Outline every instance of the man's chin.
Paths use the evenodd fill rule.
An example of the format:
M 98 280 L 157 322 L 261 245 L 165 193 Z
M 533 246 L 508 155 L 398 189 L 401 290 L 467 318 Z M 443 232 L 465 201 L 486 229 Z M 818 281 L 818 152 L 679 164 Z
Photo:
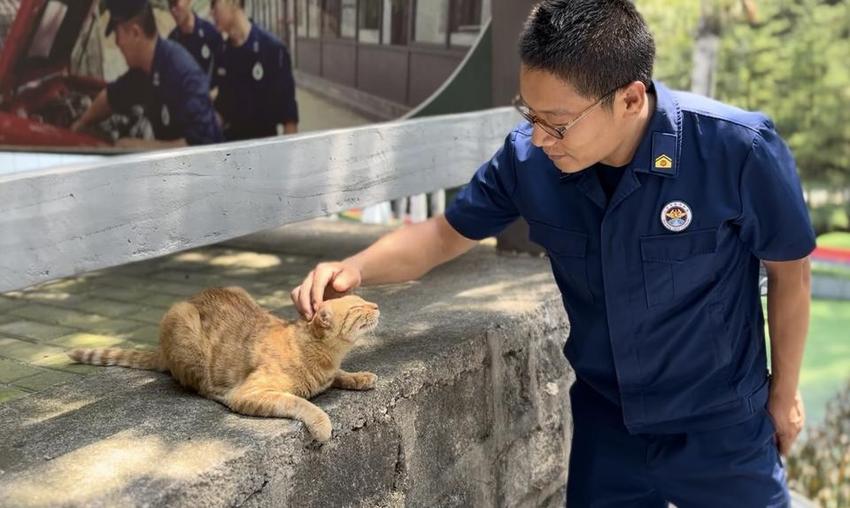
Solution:
M 586 167 L 573 158 L 568 156 L 564 156 L 556 159 L 551 159 L 556 168 L 563 173 L 569 174 L 576 173 L 583 171 Z

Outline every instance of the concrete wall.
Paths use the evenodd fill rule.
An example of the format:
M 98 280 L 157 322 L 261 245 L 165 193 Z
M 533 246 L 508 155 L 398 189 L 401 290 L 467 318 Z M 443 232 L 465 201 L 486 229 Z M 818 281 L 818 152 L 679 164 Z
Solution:
M 342 364 L 348 371 L 371 370 L 380 376 L 375 390 L 368 392 L 329 391 L 313 400 L 328 413 L 335 428 L 332 440 L 321 446 L 311 441 L 300 423 L 291 420 L 243 417 L 181 388 L 167 375 L 117 368 L 0 405 L 0 506 L 294 506 L 563 506 L 571 422 L 567 392 L 572 377 L 561 351 L 568 332 L 567 320 L 545 258 L 498 255 L 492 245 L 482 245 L 455 261 L 435 270 L 418 282 L 364 289 L 360 294 L 382 306 L 382 321 L 375 336 L 364 341 Z M 386 228 L 317 221 L 233 241 L 228 246 L 275 253 L 286 263 L 269 273 L 286 291 L 320 259 L 339 258 L 361 249 L 386 232 Z M 278 310 L 283 317 L 293 317 L 291 306 Z M 143 263 L 131 266 L 134 271 L 146 270 Z

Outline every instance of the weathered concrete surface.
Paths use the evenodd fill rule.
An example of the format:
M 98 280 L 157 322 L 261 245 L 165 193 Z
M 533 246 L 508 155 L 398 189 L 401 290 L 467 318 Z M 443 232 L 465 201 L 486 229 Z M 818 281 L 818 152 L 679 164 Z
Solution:
M 560 351 L 569 327 L 545 259 L 501 256 L 490 246 L 482 246 L 415 283 L 366 289 L 360 293 L 382 306 L 382 322 L 376 334 L 350 355 L 344 366 L 351 370 L 372 370 L 380 376 L 376 390 L 369 392 L 330 391 L 314 400 L 330 414 L 335 436 L 323 447 L 311 442 L 300 423 L 288 420 L 242 417 L 182 389 L 167 375 L 116 368 L 0 405 L 0 506 L 562 506 L 570 430 L 567 390 L 572 377 Z M 291 273 L 273 272 L 285 288 L 304 275 L 317 256 L 337 258 L 361 248 L 386 230 L 325 222 L 289 227 L 285 233 L 266 234 L 233 244 L 259 246 L 292 254 Z M 289 318 L 295 313 L 289 306 L 278 311 Z

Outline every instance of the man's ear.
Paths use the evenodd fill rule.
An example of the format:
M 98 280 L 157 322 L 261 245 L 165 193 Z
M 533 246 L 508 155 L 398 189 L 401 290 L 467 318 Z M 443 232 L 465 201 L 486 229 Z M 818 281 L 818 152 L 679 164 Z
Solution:
M 322 328 L 326 329 L 331 327 L 333 314 L 331 310 L 328 306 L 322 306 L 316 313 L 313 318 L 312 322 L 316 324 Z
M 647 92 L 646 87 L 641 81 L 635 81 L 623 88 L 621 93 L 625 108 L 626 114 L 636 115 L 642 110 L 644 103 L 647 99 Z
M 133 39 L 143 38 L 145 34 L 143 29 L 141 25 L 135 22 L 126 23 L 128 32 Z

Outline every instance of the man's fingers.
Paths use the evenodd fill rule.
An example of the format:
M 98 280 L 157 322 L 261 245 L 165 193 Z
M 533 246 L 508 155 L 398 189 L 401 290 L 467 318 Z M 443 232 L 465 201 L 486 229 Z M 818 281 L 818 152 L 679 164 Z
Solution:
M 299 286 L 292 290 L 291 297 L 299 311 L 307 320 L 311 319 L 314 312 L 324 300 L 344 295 L 359 284 L 357 274 L 349 273 L 341 263 L 320 263 L 306 277 Z
M 794 433 L 777 434 L 778 445 L 780 454 L 784 457 L 788 455 L 795 441 L 799 434 L 799 431 L 792 432 Z
M 300 299 L 300 290 L 301 286 L 298 286 L 291 291 L 290 295 L 293 303 L 299 313 L 303 316 L 305 316 L 305 310 L 301 308 Z
M 789 437 L 782 435 L 778 435 L 779 452 L 783 457 L 787 457 L 790 447 L 791 441 Z
M 333 277 L 337 274 L 338 271 L 325 266 L 319 265 L 316 270 L 314 270 L 312 286 L 310 290 L 310 296 L 312 307 L 314 311 L 323 300 L 325 290 Z
M 306 319 L 311 319 L 312 317 L 313 310 L 311 302 L 310 295 L 314 273 L 312 270 L 306 277 L 299 288 L 298 305 L 300 310 Z
M 343 294 L 349 291 L 354 288 L 356 281 L 353 275 L 348 271 L 342 271 L 337 273 L 333 280 L 332 286 L 334 291 Z

